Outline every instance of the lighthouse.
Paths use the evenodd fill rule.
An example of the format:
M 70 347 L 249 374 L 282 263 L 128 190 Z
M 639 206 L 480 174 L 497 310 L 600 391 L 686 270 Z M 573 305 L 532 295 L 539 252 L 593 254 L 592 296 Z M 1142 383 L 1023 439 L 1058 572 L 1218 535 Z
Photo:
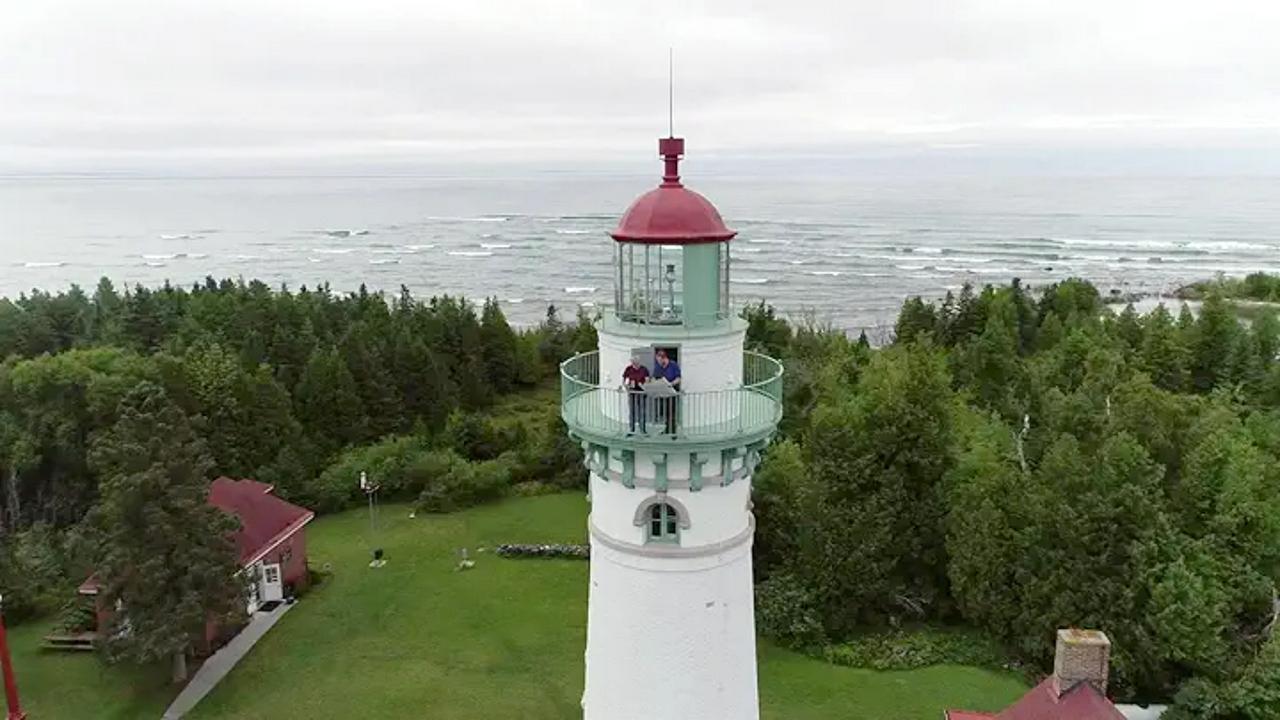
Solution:
M 735 235 L 708 199 L 684 187 L 678 174 L 684 139 L 669 137 L 658 140 L 665 171 L 660 185 L 634 200 L 612 233 L 614 301 L 597 322 L 598 350 L 573 356 L 561 365 L 562 415 L 573 438 L 581 444 L 589 474 L 591 556 L 583 712 L 585 720 L 751 720 L 759 718 L 753 595 L 751 477 L 782 415 L 782 365 L 778 360 L 745 349 L 746 323 L 735 314 L 730 298 L 731 242 Z

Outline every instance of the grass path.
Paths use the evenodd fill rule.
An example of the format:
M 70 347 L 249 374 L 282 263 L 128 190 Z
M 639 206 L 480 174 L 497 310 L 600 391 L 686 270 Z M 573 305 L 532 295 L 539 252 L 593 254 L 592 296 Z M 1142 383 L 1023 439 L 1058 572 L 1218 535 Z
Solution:
M 388 566 L 375 570 L 367 567 L 369 544 L 367 514 L 357 511 L 319 519 L 308 528 L 309 555 L 314 566 L 332 565 L 332 577 L 299 604 L 189 717 L 195 720 L 324 720 L 328 718 L 431 718 L 435 720 L 569 720 L 580 716 L 588 564 L 578 561 L 511 561 L 475 551 L 502 542 L 583 542 L 587 505 L 579 494 L 509 500 L 457 514 L 409 519 L 406 506 L 385 506 L 378 542 L 387 550 Z M 941 666 L 908 672 L 888 673 L 833 667 L 762 642 L 760 680 L 765 720 L 937 720 L 946 706 L 996 710 L 1019 696 L 1025 688 L 1017 678 L 974 668 Z M 173 693 L 163 685 L 164 673 L 101 667 L 93 657 L 38 654 L 34 648 L 45 629 L 36 624 L 14 631 L 18 667 L 34 720 L 157 718 Z M 472 571 L 456 573 L 457 549 L 466 546 L 478 564 Z

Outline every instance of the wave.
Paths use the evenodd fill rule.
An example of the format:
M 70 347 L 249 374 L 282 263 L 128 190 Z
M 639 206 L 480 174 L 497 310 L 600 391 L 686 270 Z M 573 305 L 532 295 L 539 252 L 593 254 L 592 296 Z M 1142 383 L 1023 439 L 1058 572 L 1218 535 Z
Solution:
M 590 234 L 592 230 L 574 229 L 556 229 L 554 233 L 564 235 L 583 235 Z
M 520 304 L 524 302 L 524 298 L 520 298 L 516 297 L 517 298 L 508 298 L 504 301 L 511 304 Z
M 344 247 L 342 248 L 314 248 L 313 252 L 320 254 L 333 255 L 343 255 L 355 252 L 357 248 Z
M 1196 244 L 1203 246 L 1218 249 L 1225 251 L 1238 250 L 1258 250 L 1275 251 L 1280 250 L 1280 246 L 1246 242 L 1240 241 L 1208 241 Z
M 943 248 L 931 247 L 917 247 L 910 250 L 909 252 L 920 254 L 941 254 L 945 251 Z
M 151 260 L 155 261 L 176 259 L 184 256 L 179 253 L 165 253 L 163 254 L 143 254 L 141 257 L 145 260 Z
M 235 261 L 242 262 L 254 261 L 263 259 L 262 256 L 257 255 L 245 254 L 238 254 L 234 256 Z
M 185 234 L 163 234 L 159 235 L 159 239 L 168 241 L 175 240 L 179 240 L 194 239 L 193 235 L 183 233 Z
M 159 261 L 147 261 L 142 264 L 152 268 L 162 267 L 166 267 L 167 263 Z
M 809 261 L 804 259 L 798 259 L 794 260 L 789 260 L 789 264 L 794 266 L 805 265 L 809 263 Z
M 734 252 L 741 253 L 758 253 L 762 252 L 762 249 L 758 248 L 739 248 Z
M 454 216 L 428 216 L 426 219 L 441 222 L 505 222 L 511 219 L 507 216 L 487 216 L 466 217 Z
M 568 294 L 575 294 L 592 293 L 597 291 L 597 287 L 587 286 L 573 286 L 564 288 L 564 291 Z
M 451 256 L 462 257 L 488 257 L 493 255 L 493 251 L 449 251 L 447 254 Z
M 746 241 L 753 244 L 767 244 L 788 245 L 792 244 L 792 241 L 788 239 L 768 238 L 748 238 Z
M 844 274 L 842 271 L 825 270 L 818 270 L 814 271 L 807 271 L 807 274 L 814 276 L 838 277 Z
M 437 244 L 407 244 L 402 247 L 411 252 L 417 252 L 423 250 L 434 249 Z
M 927 266 L 913 265 L 895 265 L 895 269 L 910 271 L 918 271 L 925 270 Z
M 480 247 L 487 249 L 508 249 L 512 248 L 512 245 L 507 243 L 481 243 Z
M 61 261 L 32 261 L 30 262 L 24 262 L 22 267 L 29 268 L 44 268 L 63 267 L 68 263 Z
M 323 258 L 311 257 L 307 257 L 308 261 L 312 263 L 318 263 L 323 262 L 326 260 Z
M 203 259 L 208 258 L 208 253 L 191 253 L 186 255 L 187 258 L 192 259 Z
M 371 259 L 367 262 L 372 265 L 389 265 L 398 264 L 402 261 L 398 258 L 380 258 L 376 259 Z
M 768 278 L 735 278 L 731 277 L 730 282 L 737 284 L 762 285 L 771 283 L 773 281 Z

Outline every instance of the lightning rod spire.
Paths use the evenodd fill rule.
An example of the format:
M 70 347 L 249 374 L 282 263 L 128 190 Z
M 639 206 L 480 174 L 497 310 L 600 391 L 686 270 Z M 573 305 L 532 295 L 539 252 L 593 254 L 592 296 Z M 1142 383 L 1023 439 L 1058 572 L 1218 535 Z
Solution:
M 669 47 L 669 137 L 674 137 L 674 52 L 673 47 Z

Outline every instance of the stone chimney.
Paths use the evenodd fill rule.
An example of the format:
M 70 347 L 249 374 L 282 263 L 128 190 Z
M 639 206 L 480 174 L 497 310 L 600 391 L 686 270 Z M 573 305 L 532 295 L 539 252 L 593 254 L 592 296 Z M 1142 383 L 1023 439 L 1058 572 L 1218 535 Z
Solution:
M 1053 680 L 1054 691 L 1060 697 L 1082 682 L 1090 683 L 1105 697 L 1109 672 L 1110 641 L 1105 633 L 1096 630 L 1058 629 L 1057 636 Z

